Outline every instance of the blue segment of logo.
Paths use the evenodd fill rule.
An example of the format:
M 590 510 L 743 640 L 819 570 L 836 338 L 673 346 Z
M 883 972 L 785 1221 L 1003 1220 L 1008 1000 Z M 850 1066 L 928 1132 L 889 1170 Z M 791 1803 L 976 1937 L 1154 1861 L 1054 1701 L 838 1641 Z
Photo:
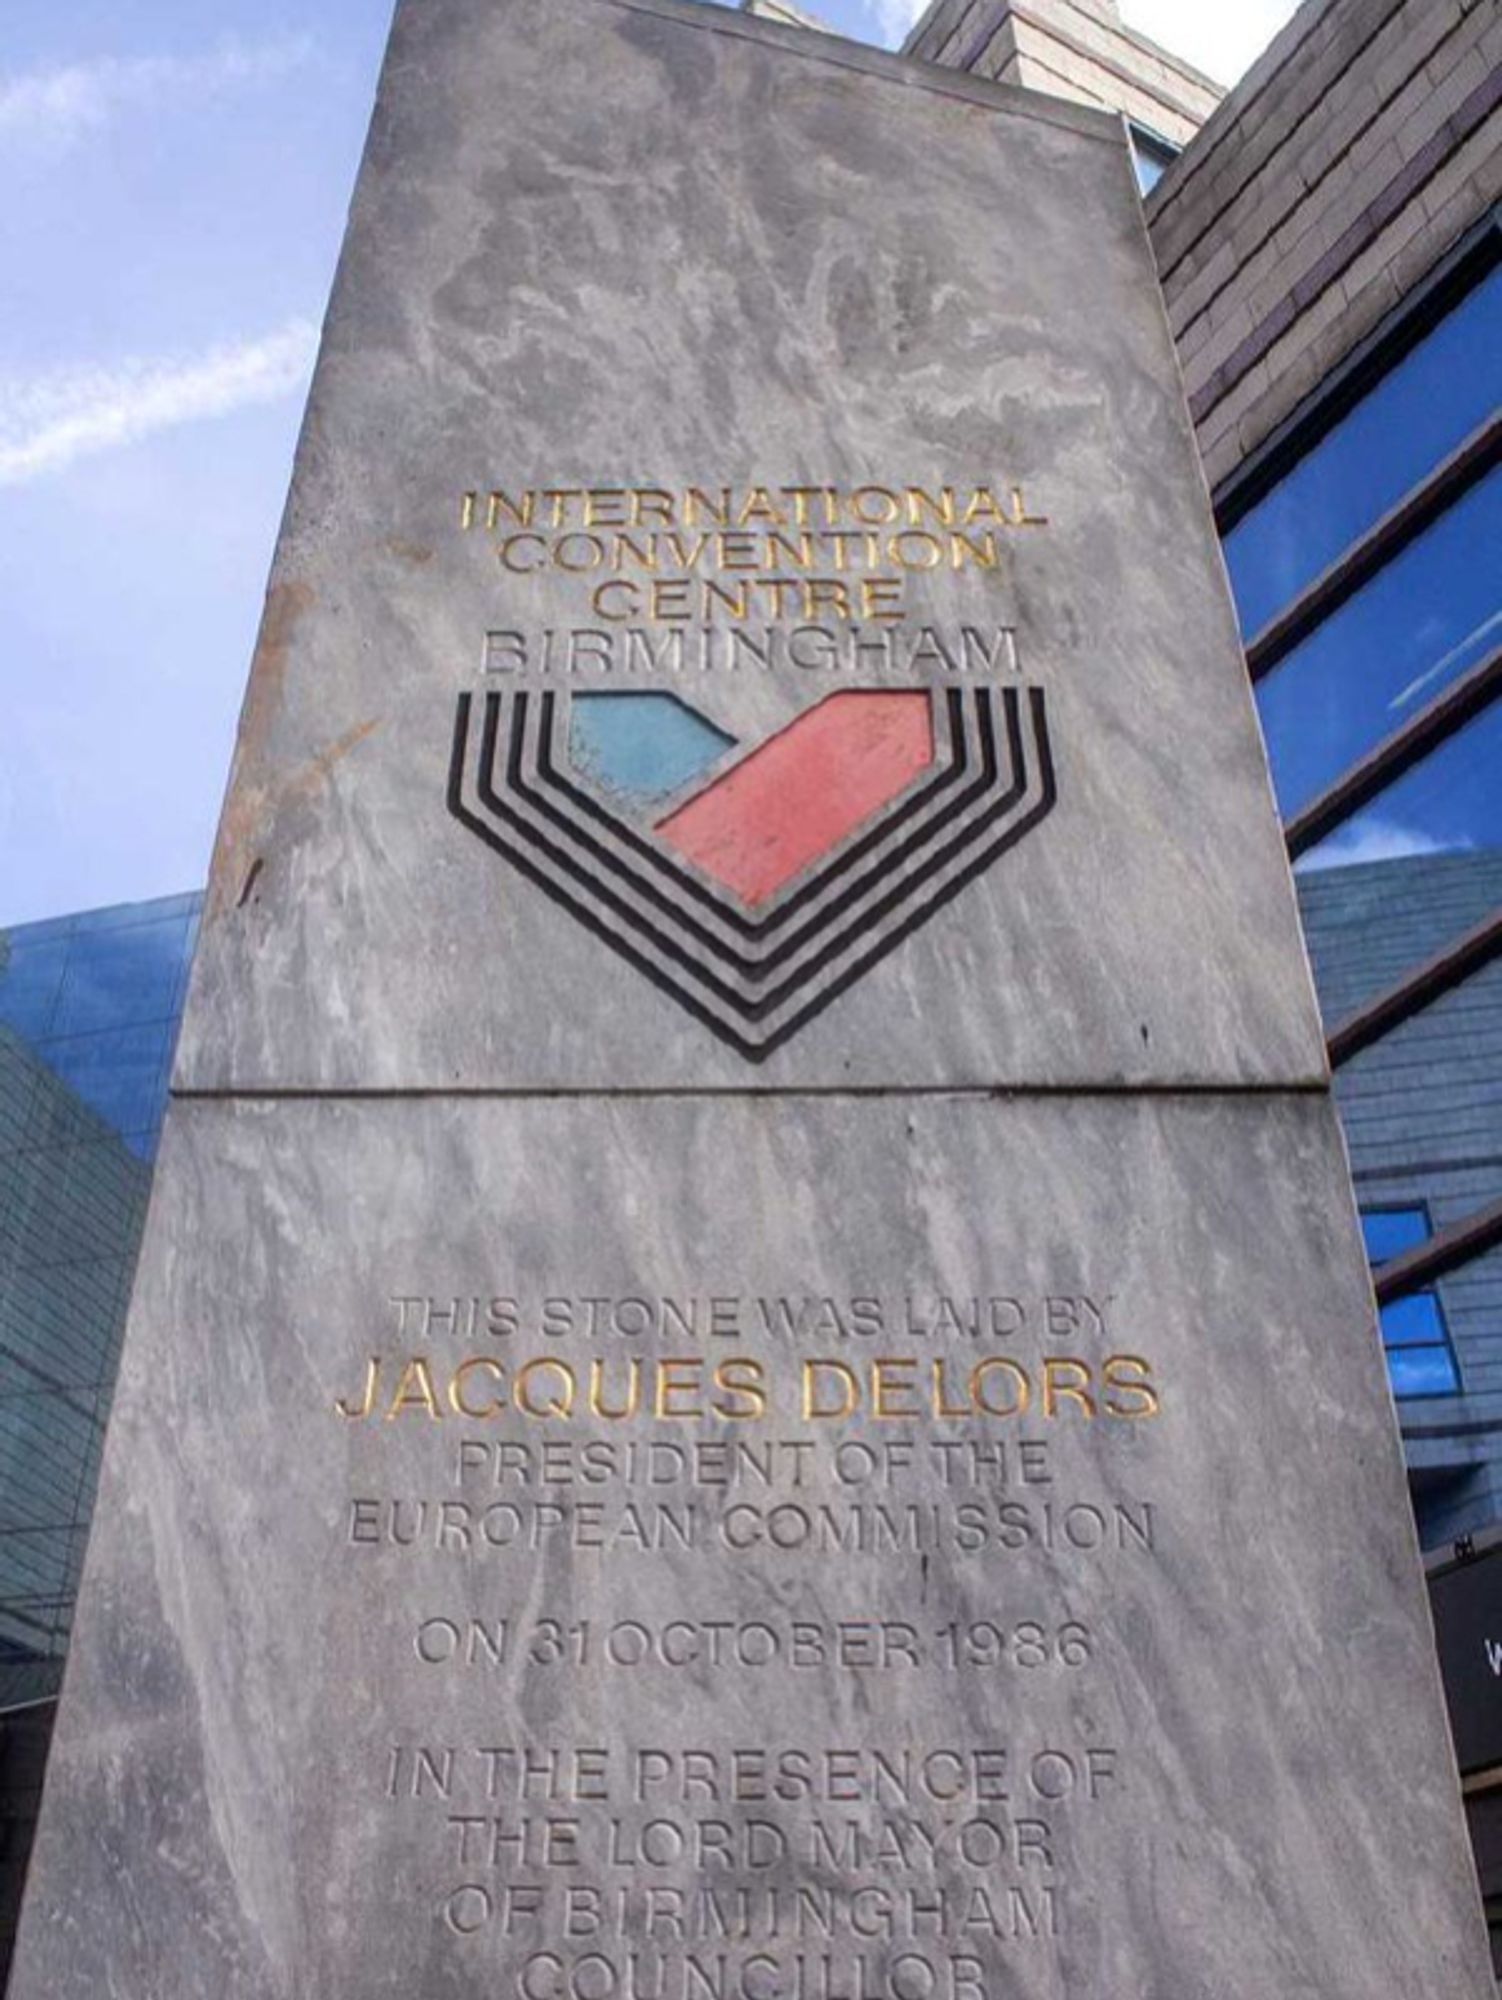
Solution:
M 714 726 L 674 695 L 651 692 L 576 694 L 571 705 L 569 753 L 573 768 L 610 792 L 645 801 L 657 800 L 672 794 L 716 763 L 737 739 Z

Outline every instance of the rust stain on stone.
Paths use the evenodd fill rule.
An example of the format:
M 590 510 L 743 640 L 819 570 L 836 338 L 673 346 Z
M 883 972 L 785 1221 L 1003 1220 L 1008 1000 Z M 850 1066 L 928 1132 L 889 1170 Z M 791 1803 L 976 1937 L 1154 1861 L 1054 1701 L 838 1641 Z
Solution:
M 273 586 L 268 595 L 240 721 L 228 795 L 221 820 L 206 902 L 205 918 L 211 922 L 236 904 L 237 890 L 255 856 L 270 794 L 265 769 L 269 736 L 282 702 L 288 658 L 296 629 L 317 595 L 309 584 L 294 581 Z
M 330 776 L 335 766 L 381 725 L 377 717 L 357 724 L 307 763 L 289 780 L 286 790 L 289 797 L 308 797 L 317 791 Z

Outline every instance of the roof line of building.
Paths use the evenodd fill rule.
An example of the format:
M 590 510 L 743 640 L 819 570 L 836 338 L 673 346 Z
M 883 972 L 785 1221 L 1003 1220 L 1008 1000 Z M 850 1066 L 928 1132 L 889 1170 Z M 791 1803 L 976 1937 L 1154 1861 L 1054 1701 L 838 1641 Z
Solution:
M 816 29 L 799 27 L 737 10 L 702 4 L 702 0 L 597 0 L 597 4 L 666 19 L 707 32 L 779 48 L 804 60 L 842 68 L 903 88 L 916 89 L 987 108 L 999 109 L 1115 146 L 1123 143 L 1118 115 L 959 72 Z

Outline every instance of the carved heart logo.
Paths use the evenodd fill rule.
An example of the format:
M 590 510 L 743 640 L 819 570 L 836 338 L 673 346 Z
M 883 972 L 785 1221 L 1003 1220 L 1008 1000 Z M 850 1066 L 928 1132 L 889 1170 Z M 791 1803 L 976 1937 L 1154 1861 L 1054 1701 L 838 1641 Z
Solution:
M 761 1063 L 1048 816 L 1057 792 L 1042 690 L 984 685 L 958 690 L 847 689 L 825 697 L 765 741 L 747 748 L 672 693 L 511 691 L 459 697 L 447 798 L 452 815 L 749 1062 Z

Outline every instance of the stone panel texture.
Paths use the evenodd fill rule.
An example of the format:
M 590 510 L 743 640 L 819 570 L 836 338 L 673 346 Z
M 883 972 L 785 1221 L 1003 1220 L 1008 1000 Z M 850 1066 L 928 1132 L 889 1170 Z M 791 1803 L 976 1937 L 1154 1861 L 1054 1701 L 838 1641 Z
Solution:
M 1489 1989 L 1402 1478 L 1328 1101 L 1245 1096 L 995 1102 L 973 1099 L 185 1104 L 173 1114 L 113 1427 L 84 1622 L 74 1645 L 16 2000 L 83 1991 L 196 2000 L 469 2000 L 555 1977 L 549 1957 L 637 1951 L 640 1978 L 683 1978 L 673 1926 L 647 1922 L 646 1889 L 693 1898 L 746 1866 L 694 1866 L 660 1827 L 761 1828 L 757 1895 L 862 1881 L 895 1900 L 895 1944 L 859 1947 L 842 1915 L 833 1941 L 699 1936 L 699 1955 L 815 1980 L 822 1955 L 848 1978 L 915 1980 L 912 1953 L 1019 1997 L 1480 2000 Z M 384 1412 L 416 1352 L 440 1391 L 472 1354 L 490 1357 L 465 1393 L 477 1409 L 529 1358 L 548 1356 L 542 1402 L 597 1360 L 618 1410 L 631 1366 L 678 1360 L 680 1413 L 728 1360 L 764 1370 L 766 1422 L 606 1421 Z M 937 1800 L 882 1806 L 857 1786 L 878 1751 L 894 1769 L 961 1747 L 1005 1752 L 966 1778 L 947 1760 L 932 1769 L 1012 1851 L 980 1868 L 944 1851 Z M 1042 1401 L 1046 1366 L 1074 1387 L 1133 1353 L 1162 1398 L 1148 1422 Z M 818 1825 L 876 1849 L 892 1822 L 941 1838 L 931 1865 L 810 1866 Z M 895 1415 L 932 1399 L 935 1356 L 956 1404 L 981 1353 L 998 1410 L 1034 1384 L 1026 1414 L 976 1423 Z M 944 1297 L 1022 1324 L 1002 1342 L 939 1338 L 931 1317 Z M 945 1633 L 982 1621 L 1010 1634 L 988 1669 L 952 1674 Z M 848 1419 L 798 1423 L 810 1363 L 825 1402 L 837 1360 L 860 1388 Z M 778 1454 L 696 1488 L 675 1469 L 704 1443 Z M 553 1866 L 527 1862 L 514 1839 L 522 1818 L 570 1821 Z M 606 1934 L 567 1930 L 570 1887 L 620 1911 Z M 462 1300 L 514 1305 L 512 1333 L 472 1337 Z M 622 1301 L 676 1300 L 678 1330 L 640 1329 Z M 714 1625 L 752 1635 L 747 1659 L 707 1666 Z M 504 1934 L 501 1889 L 524 1881 L 542 1901 Z M 719 1333 L 686 1340 L 681 1318 L 714 1295 Z M 338 1414 L 360 1403 L 372 1358 L 384 1371 L 373 1421 Z M 581 1315 L 570 1332 L 538 1337 L 546 1299 Z M 765 1757 L 814 1777 L 767 1792 Z M 612 1453 L 613 1481 L 585 1481 L 585 1449 Z M 976 1930 L 977 1887 L 1000 1914 L 1002 1936 Z M 593 1749 L 583 1782 L 547 1759 Z M 876 1358 L 888 1361 L 886 1413 L 871 1409 Z M 518 1482 L 546 1445 L 553 1483 Z M 445 1321 L 399 1301 L 448 1297 Z M 854 1304 L 872 1336 L 839 1339 Z M 903 1914 L 909 1889 L 944 1922 Z M 587 1333 L 581 1301 L 614 1302 Z
M 1319 1082 L 1325 1068 L 1257 732 L 1120 127 L 1084 110 L 713 9 L 671 2 L 527 8 L 509 46 L 488 3 L 412 6 L 399 17 L 298 460 L 215 865 L 177 1081 L 183 1089 Z M 1042 696 L 1057 778 L 1046 838 L 1025 838 L 758 1066 L 732 1051 L 458 822 L 446 802 L 458 701 L 483 702 L 518 676 L 486 671 L 486 633 L 521 631 L 532 650 L 534 687 L 565 701 L 607 676 L 535 669 L 549 633 L 619 631 L 592 593 L 614 573 L 508 573 L 479 523 L 461 530 L 461 495 L 557 487 L 970 489 L 989 479 L 1029 522 L 999 531 L 998 568 L 910 568 L 895 676 L 916 687 L 954 687 L 965 670 L 963 631 L 1017 648 L 1011 679 Z M 751 744 L 857 677 L 848 632 L 832 665 L 625 671 L 618 655 L 608 684 L 671 686 L 738 742 Z M 551 80 L 601 61 L 612 78 L 610 116 L 559 123 Z M 894 864 L 893 883 L 921 879 L 930 849 Z M 868 617 L 861 660 L 879 659 L 883 628 Z M 1005 229 L 976 227 L 981 210 L 1005 204 Z M 717 246 L 712 278 L 696 275 L 703 243 Z M 603 1023 L 595 999 L 610 980 L 615 1006 Z
M 1288 871 L 1121 120 L 691 0 L 402 0 L 315 380 L 218 846 L 22 1930 L 11 2000 L 980 2000 L 1481 2000 L 1491 1987 L 1390 1400 Z M 796 608 L 735 609 L 749 560 Z M 828 572 L 802 601 L 803 530 Z

